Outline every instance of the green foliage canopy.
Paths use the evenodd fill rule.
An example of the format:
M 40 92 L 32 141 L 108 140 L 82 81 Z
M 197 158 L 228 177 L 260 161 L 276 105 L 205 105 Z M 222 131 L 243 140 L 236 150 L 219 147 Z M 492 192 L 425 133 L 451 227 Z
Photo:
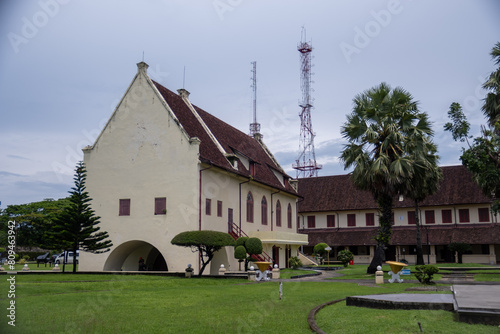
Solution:
M 9 219 L 16 221 L 16 242 L 18 246 L 49 248 L 45 244 L 47 240 L 47 233 L 50 229 L 54 219 L 68 204 L 68 198 L 56 200 L 48 198 L 42 201 L 16 205 L 10 205 L 6 208 L 0 211 L 0 245 L 7 245 L 7 228 Z
M 351 251 L 347 250 L 342 250 L 338 253 L 337 258 L 337 259 L 343 263 L 344 267 L 347 267 L 349 262 L 354 259 L 354 255 Z
M 500 67 L 490 74 L 483 86 L 488 92 L 482 107 L 482 111 L 486 118 L 487 126 L 481 126 L 481 135 L 473 139 L 472 146 L 469 142 L 467 138 L 472 138 L 469 134 L 469 126 L 465 116 L 461 111 L 461 106 L 457 103 L 452 103 L 449 114 L 451 121 L 445 125 L 445 130 L 450 131 L 454 139 L 467 140 L 468 149 L 462 148 L 461 162 L 472 173 L 475 180 L 486 196 L 490 196 L 493 200 L 492 207 L 492 211 L 496 213 L 500 212 L 500 201 L 499 197 L 500 181 Z M 491 55 L 496 64 L 500 66 L 500 41 L 491 50 Z
M 328 244 L 324 243 L 319 243 L 315 245 L 313 249 L 314 254 L 316 254 L 319 256 L 323 256 L 329 252 L 325 250 L 327 249 L 325 248 L 329 247 Z
M 182 232 L 175 236 L 171 241 L 171 243 L 178 246 L 189 247 L 191 248 L 193 252 L 199 252 L 201 256 L 202 266 L 200 269 L 199 276 L 202 276 L 204 270 L 213 258 L 214 254 L 223 247 L 228 246 L 234 246 L 236 241 L 227 233 L 217 231 L 203 230 L 201 231 L 188 231 Z
M 257 255 L 262 253 L 263 249 L 262 241 L 259 238 L 251 237 L 246 240 L 245 245 L 246 250 L 249 255 Z

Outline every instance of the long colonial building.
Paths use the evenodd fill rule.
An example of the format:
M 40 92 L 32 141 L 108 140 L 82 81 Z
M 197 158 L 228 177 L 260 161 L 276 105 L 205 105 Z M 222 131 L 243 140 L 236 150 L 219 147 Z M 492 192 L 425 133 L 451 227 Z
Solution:
M 377 206 L 370 193 L 356 189 L 347 175 L 309 178 L 294 180 L 289 177 L 257 134 L 252 137 L 238 130 L 191 103 L 188 92 L 181 88 L 176 94 L 153 80 L 147 74 L 148 64 L 141 62 L 134 78 L 103 130 L 93 145 L 84 148 L 84 160 L 87 170 L 87 189 L 92 199 L 92 207 L 101 218 L 100 228 L 109 233 L 113 246 L 110 252 L 101 254 L 80 253 L 80 270 L 88 271 L 117 270 L 137 270 L 141 256 L 149 270 L 182 271 L 191 263 L 197 271 L 200 266 L 199 255 L 190 249 L 172 245 L 170 240 L 181 231 L 212 230 L 230 233 L 234 237 L 245 235 L 261 238 L 264 246 L 264 259 L 287 268 L 289 258 L 298 254 L 300 246 L 308 254 L 318 242 L 325 242 L 333 248 L 329 258 L 335 259 L 339 250 L 348 249 L 355 253 L 355 263 L 369 263 L 374 253 L 378 221 Z M 425 256 L 431 263 L 454 260 L 454 255 L 446 247 L 452 242 L 465 242 L 472 245 L 472 253 L 464 256 L 464 262 L 495 263 L 500 260 L 500 227 L 496 216 L 491 215 L 491 199 L 483 195 L 464 166 L 443 167 L 444 178 L 437 193 L 420 204 L 420 217 Z M 416 235 L 414 203 L 406 198 L 396 198 L 392 240 L 387 252 L 387 259 L 415 262 Z M 222 263 L 231 271 L 240 268 L 233 255 L 233 247 L 225 247 L 215 255 L 206 273 L 216 274 Z
M 92 200 L 92 207 L 101 218 L 100 228 L 108 232 L 114 246 L 109 253 L 91 254 L 84 252 L 80 254 L 80 270 L 89 271 L 116 270 L 138 270 L 138 261 L 142 257 L 150 270 L 184 271 L 189 263 L 198 271 L 200 264 L 198 254 L 187 248 L 171 245 L 172 238 L 180 232 L 196 230 L 212 230 L 231 233 L 234 237 L 245 235 L 261 238 L 264 246 L 265 257 L 281 267 L 286 267 L 290 256 L 297 254 L 298 247 L 308 243 L 307 235 L 297 233 L 297 184 L 284 171 L 258 135 L 251 137 L 192 104 L 188 92 L 182 88 L 176 93 L 151 80 L 147 73 L 148 65 L 142 61 L 132 82 L 94 144 L 84 148 L 84 160 L 87 170 L 87 188 Z M 216 253 L 206 273 L 216 274 L 221 264 L 230 270 L 238 270 L 239 265 L 233 254 L 233 247 L 227 247 Z
M 451 242 L 463 242 L 472 245 L 472 251 L 462 257 L 464 262 L 491 264 L 500 263 L 500 225 L 497 217 L 491 213 L 491 199 L 483 194 L 465 167 L 461 166 L 442 167 L 443 177 L 438 191 L 419 204 L 420 212 L 421 234 L 425 261 L 432 263 L 455 261 L 455 255 L 447 249 Z M 356 189 L 349 175 L 331 176 L 299 179 L 299 192 L 303 199 L 299 204 L 299 232 L 309 235 L 309 245 L 304 248 L 305 253 L 312 254 L 312 247 L 321 241 L 332 247 L 330 259 L 335 259 L 339 250 L 348 249 L 355 254 L 354 263 L 370 263 L 376 247 L 375 237 L 378 229 L 378 212 L 376 203 L 369 192 Z M 399 197 L 394 199 L 394 209 L 391 244 L 386 251 L 386 260 L 406 260 L 410 263 L 416 263 L 416 240 L 415 203 L 407 198 Z

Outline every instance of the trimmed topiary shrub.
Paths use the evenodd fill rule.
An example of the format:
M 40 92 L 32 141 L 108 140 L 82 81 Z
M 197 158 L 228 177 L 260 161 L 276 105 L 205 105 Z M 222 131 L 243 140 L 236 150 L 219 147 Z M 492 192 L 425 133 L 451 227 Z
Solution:
M 328 244 L 324 243 L 319 243 L 315 245 L 313 249 L 313 253 L 317 256 L 321 258 L 321 262 L 322 264 L 325 256 L 329 252 L 325 250 L 327 249 L 325 248 L 329 247 Z
M 246 257 L 247 252 L 245 247 L 241 245 L 234 247 L 234 258 L 239 260 L 237 261 L 241 262 L 243 261 L 247 258 Z
M 248 237 L 239 237 L 236 241 L 236 246 L 245 246 L 245 244 L 248 239 Z
M 416 272 L 415 275 L 419 281 L 420 283 L 429 285 L 431 284 L 435 284 L 432 280 L 434 274 L 436 274 L 439 270 L 436 266 L 432 265 L 419 265 L 415 267 Z
M 348 250 L 343 250 L 339 252 L 338 251 L 337 259 L 343 263 L 344 267 L 347 267 L 350 261 L 354 259 L 354 256 L 352 252 Z
M 251 237 L 247 239 L 245 243 L 245 247 L 248 254 L 252 255 L 256 255 L 261 254 L 263 250 L 263 246 L 261 241 L 259 238 Z
M 236 245 L 234 251 L 234 257 L 240 262 L 245 261 L 245 271 L 249 270 L 248 269 L 248 263 L 251 261 L 255 261 L 251 256 L 256 255 L 263 253 L 263 246 L 261 241 L 259 238 L 251 237 L 241 237 L 236 240 Z

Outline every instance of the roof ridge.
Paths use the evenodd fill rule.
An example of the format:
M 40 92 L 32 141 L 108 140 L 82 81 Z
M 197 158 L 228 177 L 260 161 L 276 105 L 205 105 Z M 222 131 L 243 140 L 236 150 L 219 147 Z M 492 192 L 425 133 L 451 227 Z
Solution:
M 222 153 L 225 157 L 227 153 L 213 133 L 199 114 L 193 106 L 188 98 L 189 93 L 188 91 L 183 89 L 179 89 L 178 91 L 181 98 L 194 115 L 208 135 L 209 137 L 214 143 L 221 153 Z M 182 92 L 187 92 L 187 95 L 186 93 Z

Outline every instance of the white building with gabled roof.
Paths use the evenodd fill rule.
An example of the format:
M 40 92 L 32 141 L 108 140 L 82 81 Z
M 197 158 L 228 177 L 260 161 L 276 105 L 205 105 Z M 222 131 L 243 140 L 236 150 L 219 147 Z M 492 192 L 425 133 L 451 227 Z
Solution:
M 295 181 L 288 176 L 264 144 L 259 134 L 251 137 L 192 104 L 189 100 L 189 92 L 181 88 L 177 94 L 150 79 L 147 73 L 148 64 L 141 62 L 136 75 L 94 145 L 84 148 L 84 160 L 87 170 L 87 189 L 92 199 L 92 207 L 101 218 L 100 228 L 109 233 L 113 246 L 110 252 L 101 254 L 81 253 L 80 258 L 80 271 L 137 271 L 139 258 L 143 257 L 149 270 L 182 272 L 191 263 L 195 270 L 199 269 L 199 255 L 186 248 L 172 245 L 170 240 L 180 232 L 194 230 L 213 230 L 231 233 L 235 236 L 246 235 L 260 238 L 264 245 L 264 255 L 281 267 L 287 267 L 289 257 L 297 255 L 299 245 L 309 244 L 307 235 L 297 233 L 297 209 L 298 195 Z M 237 270 L 239 266 L 233 255 L 233 247 L 226 247 L 216 254 L 207 273 L 216 274 L 221 263 L 231 270 Z

